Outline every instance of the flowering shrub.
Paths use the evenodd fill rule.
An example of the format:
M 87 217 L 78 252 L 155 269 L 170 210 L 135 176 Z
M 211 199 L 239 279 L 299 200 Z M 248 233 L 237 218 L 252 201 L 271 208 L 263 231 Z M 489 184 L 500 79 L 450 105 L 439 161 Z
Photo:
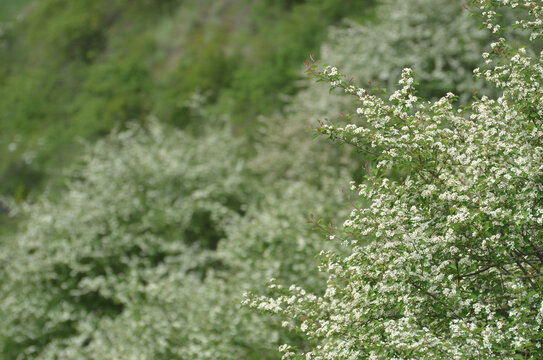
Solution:
M 0 276 L 2 331 L 0 335 L 0 352 L 3 358 L 79 359 L 95 347 L 96 339 L 109 339 L 111 325 L 128 317 L 141 331 L 153 334 L 154 339 L 138 338 L 142 345 L 152 343 L 156 345 L 144 351 L 133 349 L 144 358 L 155 358 L 150 354 L 159 352 L 167 333 L 175 328 L 158 321 L 162 317 L 144 311 L 144 307 L 159 307 L 152 299 L 160 281 L 168 282 L 171 276 L 186 287 L 198 282 L 212 269 L 219 266 L 214 254 L 218 244 L 225 238 L 227 225 L 243 214 L 249 193 L 257 200 L 258 191 L 245 181 L 244 168 L 236 142 L 223 143 L 216 133 L 198 140 L 179 131 L 168 131 L 154 122 L 145 129 L 137 126 L 116 134 L 92 147 L 81 165 L 72 174 L 60 199 L 45 195 L 35 204 L 24 205 L 25 224 L 20 234 L 2 241 Z M 121 343 L 109 347 L 111 354 L 100 358 L 132 358 L 126 355 L 128 343 Z M 157 332 L 151 327 L 142 330 L 140 325 L 157 318 Z M 135 331 L 129 337 L 134 341 Z
M 472 89 L 482 93 L 495 93 L 491 84 L 474 78 L 472 70 L 479 63 L 480 54 L 493 35 L 480 29 L 479 23 L 462 7 L 461 1 L 439 0 L 415 0 L 407 2 L 384 0 L 375 8 L 376 20 L 362 24 L 345 19 L 343 26 L 330 27 L 328 38 L 319 50 L 322 56 L 332 63 L 339 65 L 357 82 L 366 83 L 371 80 L 373 85 L 393 89 L 397 87 L 395 74 L 407 66 L 413 68 L 420 84 L 417 88 L 418 94 L 423 97 L 439 98 L 449 91 L 458 92 L 462 103 L 466 103 L 472 95 Z M 254 171 L 267 173 L 262 181 L 274 182 L 285 177 L 312 182 L 316 179 L 327 177 L 359 176 L 360 169 L 355 163 L 348 148 L 339 148 L 321 141 L 312 141 L 307 132 L 314 124 L 315 119 L 331 118 L 354 103 L 354 99 L 334 93 L 330 96 L 328 86 L 309 86 L 309 78 L 300 83 L 306 88 L 289 98 L 289 103 L 281 113 L 261 118 L 265 125 L 261 135 L 265 140 L 256 144 L 260 155 L 248 164 Z M 506 11 L 507 21 L 511 22 L 511 13 Z M 351 175 L 339 174 L 350 172 Z
M 457 92 L 464 103 L 470 99 L 470 89 L 489 94 L 491 86 L 473 78 L 472 69 L 479 63 L 479 55 L 490 38 L 489 34 L 479 29 L 479 23 L 463 9 L 459 0 L 424 0 L 402 1 L 384 0 L 376 10 L 377 19 L 375 23 L 359 24 L 353 21 L 345 21 L 344 26 L 331 28 L 328 41 L 323 47 L 321 56 L 331 63 L 341 66 L 344 72 L 365 84 L 369 81 L 391 89 L 396 89 L 396 75 L 403 67 L 411 67 L 416 73 L 421 84 L 417 89 L 422 96 L 439 98 L 449 91 Z
M 241 292 L 251 289 L 265 290 L 265 282 L 272 274 L 281 282 L 302 282 L 310 291 L 323 292 L 323 276 L 318 274 L 315 256 L 318 250 L 333 245 L 305 224 L 309 211 L 338 221 L 349 213 L 342 209 L 343 196 L 337 188 L 341 182 L 331 173 L 323 181 L 318 175 L 325 165 L 311 169 L 303 166 L 301 157 L 290 157 L 292 146 L 276 153 L 290 173 L 282 179 L 274 173 L 278 168 L 255 166 L 269 160 L 274 141 L 258 147 L 248 166 L 239 144 L 220 123 L 224 119 L 211 117 L 201 106 L 202 98 L 195 95 L 187 106 L 207 124 L 198 138 L 153 122 L 146 126 L 134 126 L 90 147 L 80 165 L 68 173 L 66 188 L 59 198 L 46 194 L 33 204 L 24 204 L 20 210 L 23 218 L 21 231 L 17 235 L 0 238 L 0 278 L 2 330 L 0 334 L 0 357 L 28 359 L 256 359 L 277 359 L 277 345 L 286 342 L 303 344 L 303 339 L 283 329 L 275 318 L 259 315 L 239 306 Z M 270 140 L 271 132 L 262 135 Z
M 331 251 L 323 251 L 321 269 L 329 274 L 324 295 L 314 294 L 297 285 L 286 288 L 279 282 L 272 281 L 270 288 L 277 292 L 275 297 L 249 296 L 243 302 L 250 307 L 285 316 L 284 326 L 295 329 L 316 343 L 311 349 L 298 349 L 292 344 L 282 345 L 283 359 L 539 359 L 543 357 L 543 299 L 541 295 L 543 262 L 543 153 L 541 123 L 543 115 L 543 53 L 535 56 L 504 38 L 504 27 L 498 20 L 501 11 L 516 11 L 516 27 L 525 30 L 533 41 L 543 36 L 543 8 L 540 2 L 529 0 L 479 0 L 473 2 L 473 11 L 483 17 L 483 25 L 497 37 L 483 57 L 486 63 L 474 73 L 504 91 L 500 97 L 475 99 L 468 108 L 455 109 L 456 96 L 451 93 L 432 103 L 418 97 L 412 69 L 404 69 L 397 91 L 387 97 L 377 88 L 364 89 L 351 85 L 337 68 L 328 66 L 321 70 L 312 64 L 309 69 L 318 79 L 330 82 L 332 88 L 340 88 L 359 99 L 356 112 L 348 117 L 352 122 L 344 127 L 326 123 L 318 131 L 334 140 L 351 145 L 376 159 L 375 167 L 367 166 L 366 182 L 351 186 L 360 200 L 369 202 L 369 206 L 356 205 L 344 225 L 345 231 L 330 235 L 351 248 L 347 256 Z M 394 168 L 408 175 L 401 178 L 386 176 Z

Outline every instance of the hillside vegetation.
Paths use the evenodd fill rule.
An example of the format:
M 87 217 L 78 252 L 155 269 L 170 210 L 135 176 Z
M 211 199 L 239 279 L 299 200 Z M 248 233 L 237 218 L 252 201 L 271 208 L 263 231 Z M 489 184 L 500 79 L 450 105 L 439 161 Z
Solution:
M 78 139 L 94 141 L 129 122 L 144 123 L 151 114 L 158 117 L 160 121 L 191 132 L 198 132 L 199 119 L 191 114 L 187 104 L 195 92 L 205 96 L 204 106 L 214 113 L 226 115 L 238 132 L 246 133 L 256 127 L 256 116 L 277 111 L 285 105 L 285 97 L 296 92 L 296 81 L 301 78 L 300 65 L 308 54 L 316 49 L 326 34 L 328 26 L 348 15 L 355 20 L 365 19 L 371 12 L 371 1 L 211 1 L 181 0 L 93 1 L 42 0 L 21 2 L 2 2 L 5 17 L 0 36 L 0 121 L 0 194 L 24 198 L 34 189 L 49 181 L 81 151 Z
M 511 26 L 516 20 L 540 14 L 538 7 L 487 0 L 477 6 L 449 0 L 376 1 L 122 0 L 32 0 L 0 3 L 0 284 L 0 359 L 200 359 L 478 359 L 538 359 L 540 339 L 539 320 L 540 254 L 540 104 L 541 91 L 538 22 L 530 23 L 534 39 Z M 483 10 L 491 30 L 500 20 L 498 35 L 480 28 Z

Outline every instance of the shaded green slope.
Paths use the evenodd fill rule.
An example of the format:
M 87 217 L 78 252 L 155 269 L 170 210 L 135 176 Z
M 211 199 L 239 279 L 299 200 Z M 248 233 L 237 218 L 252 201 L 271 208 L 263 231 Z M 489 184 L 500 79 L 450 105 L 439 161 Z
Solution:
M 360 20 L 368 15 L 368 4 L 373 1 L 254 1 L 139 0 L 135 1 L 107 0 L 92 1 L 43 0 L 31 3 L 25 10 L 24 18 L 5 28 L 0 40 L 0 194 L 24 198 L 34 189 L 39 189 L 46 179 L 54 179 L 59 169 L 68 164 L 79 151 L 78 138 L 94 141 L 129 121 L 145 122 L 150 114 L 164 121 L 197 133 L 199 120 L 193 121 L 188 103 L 194 93 L 204 94 L 206 101 L 204 105 L 216 114 L 225 114 L 238 130 L 250 128 L 257 115 L 270 113 L 282 107 L 284 95 L 296 93 L 296 80 L 300 78 L 299 64 L 318 46 L 325 36 L 327 27 L 346 16 Z

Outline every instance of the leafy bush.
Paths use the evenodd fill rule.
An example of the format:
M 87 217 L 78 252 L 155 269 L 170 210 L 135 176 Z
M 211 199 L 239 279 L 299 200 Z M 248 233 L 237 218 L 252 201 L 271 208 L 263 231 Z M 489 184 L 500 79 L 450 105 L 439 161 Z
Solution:
M 541 240 L 543 155 L 541 124 L 543 109 L 538 99 L 542 99 L 543 53 L 532 57 L 524 47 L 518 47 L 505 38 L 504 24 L 498 23 L 501 13 L 515 9 L 519 28 L 525 29 L 532 41 L 543 36 L 543 7 L 535 1 L 486 0 L 473 2 L 473 12 L 481 14 L 484 26 L 498 37 L 483 56 L 486 64 L 474 73 L 504 91 L 501 97 L 475 99 L 467 109 L 458 109 L 452 104 L 457 97 L 451 93 L 432 103 L 418 97 L 412 69 L 403 69 L 398 91 L 387 97 L 380 90 L 359 88 L 349 83 L 337 68 L 328 66 L 321 70 L 311 64 L 310 71 L 320 79 L 357 97 L 359 102 L 355 113 L 347 117 L 353 122 L 345 126 L 325 125 L 320 128 L 321 133 L 377 157 L 378 164 L 369 170 L 365 182 L 351 185 L 357 199 L 371 203 L 368 207 L 356 206 L 344 224 L 345 231 L 332 234 L 350 248 L 350 254 L 322 251 L 322 270 L 329 274 L 325 295 L 314 294 L 296 285 L 284 288 L 280 282 L 271 282 L 276 297 L 249 297 L 244 301 L 248 306 L 287 317 L 285 326 L 294 328 L 316 342 L 312 349 L 297 349 L 291 344 L 282 345 L 283 359 L 437 359 L 538 359 L 543 356 L 542 341 L 543 304 L 541 296 L 543 256 L 543 244 Z M 387 176 L 387 170 L 395 167 L 408 171 L 408 177 L 402 179 Z

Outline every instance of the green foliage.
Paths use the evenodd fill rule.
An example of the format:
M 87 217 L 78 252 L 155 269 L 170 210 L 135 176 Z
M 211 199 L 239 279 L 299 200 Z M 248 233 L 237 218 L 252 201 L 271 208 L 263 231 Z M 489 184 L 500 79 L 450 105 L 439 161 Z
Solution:
M 24 8 L 26 4 L 27 4 L 32 0 L 5 0 L 0 3 L 0 23 L 3 23 L 13 21 L 16 17 Z
M 51 180 L 59 169 L 73 161 L 81 148 L 74 139 L 96 140 L 129 120 L 141 121 L 152 113 L 162 121 L 198 133 L 198 123 L 191 118 L 186 103 L 194 93 L 205 93 L 207 101 L 204 106 L 214 109 L 215 114 L 229 114 L 230 120 L 239 130 L 256 127 L 256 115 L 273 113 L 284 105 L 283 97 L 296 91 L 295 82 L 300 76 L 296 66 L 319 44 L 329 25 L 347 15 L 358 19 L 369 13 L 366 9 L 373 1 L 305 1 L 293 3 L 238 1 L 178 1 L 174 0 L 92 1 L 43 0 L 32 2 L 20 19 L 5 27 L 0 35 L 0 90 L 4 95 L 0 100 L 0 194 L 9 195 L 19 194 L 24 198 L 46 178 Z M 35 154 L 32 164 L 21 160 L 27 153 Z M 13 142 L 17 142 L 17 151 L 7 151 Z
M 270 10 L 267 1 L 255 6 L 254 20 L 251 25 L 259 35 L 258 37 L 244 35 L 253 50 L 247 62 L 236 73 L 231 90 L 226 94 L 235 100 L 231 112 L 243 121 L 245 116 L 250 118 L 262 114 L 267 114 L 280 108 L 285 104 L 281 96 L 294 94 L 297 90 L 295 81 L 300 79 L 299 71 L 295 65 L 300 64 L 307 58 L 308 54 L 317 48 L 328 31 L 328 24 L 332 24 L 347 16 L 356 20 L 368 19 L 373 1 L 306 1 L 299 4 L 288 3 L 284 5 L 288 11 L 279 7 L 277 2 Z
M 89 69 L 87 77 L 81 85 L 82 94 L 77 95 L 73 102 L 74 123 L 87 124 L 96 126 L 94 132 L 103 135 L 108 134 L 110 130 L 116 126 L 121 126 L 128 121 L 138 120 L 142 121 L 142 115 L 149 113 L 153 103 L 153 99 L 149 97 L 151 77 L 147 68 L 136 62 L 126 61 L 121 60 L 98 64 Z

